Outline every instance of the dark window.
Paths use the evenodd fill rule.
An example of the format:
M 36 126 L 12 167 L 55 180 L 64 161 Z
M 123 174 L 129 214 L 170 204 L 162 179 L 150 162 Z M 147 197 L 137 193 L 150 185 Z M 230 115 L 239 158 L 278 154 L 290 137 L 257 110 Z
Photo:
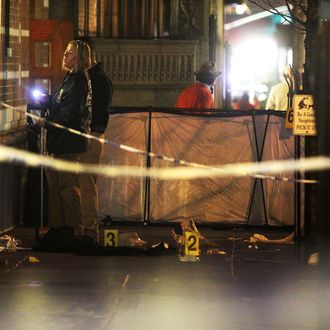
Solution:
M 159 38 L 168 37 L 170 33 L 171 0 L 79 0 L 78 5 L 78 34 L 93 36 L 115 38 Z

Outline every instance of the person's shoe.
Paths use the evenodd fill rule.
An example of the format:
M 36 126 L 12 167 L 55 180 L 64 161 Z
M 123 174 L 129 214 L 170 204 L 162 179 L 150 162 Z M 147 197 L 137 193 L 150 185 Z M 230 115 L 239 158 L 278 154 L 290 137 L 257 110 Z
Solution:
M 99 226 L 100 225 L 96 224 L 89 227 L 83 227 L 83 234 L 93 239 L 93 240 L 97 245 L 99 242 Z

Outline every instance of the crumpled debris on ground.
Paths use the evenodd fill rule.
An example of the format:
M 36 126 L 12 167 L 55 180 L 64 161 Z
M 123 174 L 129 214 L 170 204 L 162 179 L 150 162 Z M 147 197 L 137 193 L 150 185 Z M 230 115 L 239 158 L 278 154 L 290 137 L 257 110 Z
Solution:
M 119 236 L 119 246 L 134 247 L 138 247 L 140 248 L 147 247 L 147 242 L 141 239 L 138 234 L 137 232 L 129 232 L 127 233 L 119 233 L 118 238 Z
M 41 261 L 39 259 L 33 256 L 29 256 L 28 259 L 29 262 L 32 263 L 38 263 Z
M 313 266 L 317 266 L 319 263 L 319 252 L 314 252 L 316 253 L 312 253 L 309 257 L 308 260 L 307 264 L 308 262 L 308 265 Z
M 0 237 L 0 252 L 6 251 L 11 252 L 16 252 L 16 251 L 18 247 L 21 243 L 21 241 L 13 237 L 8 235 L 5 235 Z
M 180 223 L 182 234 L 177 234 L 174 229 L 171 230 L 171 234 L 176 243 L 180 246 L 184 245 L 184 233 L 187 232 L 193 232 L 198 234 L 200 242 L 201 245 L 208 246 L 218 247 L 218 244 L 208 239 L 201 234 L 198 230 L 194 221 L 192 220 L 185 219 L 180 222 Z
M 179 230 L 179 233 L 176 233 L 176 230 L 172 229 L 171 234 L 173 239 L 174 239 L 178 246 L 179 250 L 179 260 L 182 262 L 199 262 L 200 260 L 201 259 L 197 256 L 193 255 L 185 255 L 184 250 L 185 238 L 184 236 L 186 232 L 192 232 L 198 235 L 199 239 L 200 245 L 207 246 L 217 247 L 219 246 L 215 243 L 204 237 L 198 230 L 193 220 L 184 219 L 180 223 L 181 230 Z
M 233 241 L 238 241 L 243 239 L 240 237 L 229 237 L 228 240 Z
M 228 254 L 226 252 L 217 248 L 212 248 L 208 249 L 206 253 L 209 254 L 213 255 L 215 254 L 224 255 Z
M 295 233 L 292 233 L 284 238 L 280 239 L 269 239 L 265 236 L 261 234 L 258 234 L 256 233 L 247 240 L 246 241 L 246 242 L 253 243 L 259 242 L 275 244 L 293 244 L 294 234 Z
M 12 268 L 7 268 L 8 266 L 8 262 L 6 265 L 6 272 L 9 272 L 19 267 L 23 262 L 27 261 L 31 263 L 39 263 L 40 261 L 39 259 L 33 256 L 27 256 L 17 262 Z
M 199 262 L 200 260 L 201 259 L 197 256 L 191 255 L 179 255 L 179 260 L 182 262 Z
M 151 244 L 151 248 L 156 249 L 169 249 L 170 247 L 168 243 L 166 242 L 160 242 L 156 243 L 152 245 Z

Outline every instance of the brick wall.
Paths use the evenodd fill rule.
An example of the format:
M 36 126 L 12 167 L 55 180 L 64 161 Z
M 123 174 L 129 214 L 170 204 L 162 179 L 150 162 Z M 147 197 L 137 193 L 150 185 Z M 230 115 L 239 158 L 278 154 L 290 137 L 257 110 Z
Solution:
M 25 115 L 8 107 L 13 107 L 22 111 L 26 110 L 26 90 L 29 84 L 29 22 L 30 0 L 23 1 L 15 0 L 0 0 L 1 9 L 0 12 L 0 21 L 1 25 L 0 34 L 1 41 L 0 64 L 0 132 L 16 129 L 24 126 L 26 118 Z
M 0 144 L 9 145 L 16 148 L 25 148 L 26 142 L 26 133 L 24 128 L 26 120 L 25 114 L 27 101 L 25 91 L 29 84 L 29 20 L 30 0 L 21 1 L 17 0 L 0 0 Z M 21 222 L 22 217 L 24 189 L 23 182 L 25 167 L 8 163 L 0 162 L 0 232 L 4 231 L 16 225 Z M 23 113 L 13 110 L 14 109 L 21 110 Z

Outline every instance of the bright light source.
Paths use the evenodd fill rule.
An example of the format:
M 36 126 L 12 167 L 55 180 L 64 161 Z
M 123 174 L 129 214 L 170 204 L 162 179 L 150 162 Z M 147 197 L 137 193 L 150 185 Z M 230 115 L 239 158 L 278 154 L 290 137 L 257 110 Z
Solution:
M 275 41 L 273 39 L 265 37 L 261 37 L 259 38 L 252 38 L 241 43 L 233 47 L 232 51 L 230 77 L 229 77 L 233 91 L 251 91 L 250 96 L 256 89 L 256 85 L 262 81 L 266 81 L 273 72 L 276 71 L 278 60 L 278 48 Z
M 31 92 L 31 94 L 35 102 L 39 102 L 43 100 L 47 95 L 47 93 L 43 90 L 39 88 L 34 88 Z
M 41 90 L 36 88 L 37 89 L 33 89 L 32 91 L 32 95 L 34 99 L 38 100 L 44 95 Z
M 246 9 L 247 8 L 243 5 L 236 5 L 235 7 L 235 11 L 237 15 L 243 15 L 245 13 Z

